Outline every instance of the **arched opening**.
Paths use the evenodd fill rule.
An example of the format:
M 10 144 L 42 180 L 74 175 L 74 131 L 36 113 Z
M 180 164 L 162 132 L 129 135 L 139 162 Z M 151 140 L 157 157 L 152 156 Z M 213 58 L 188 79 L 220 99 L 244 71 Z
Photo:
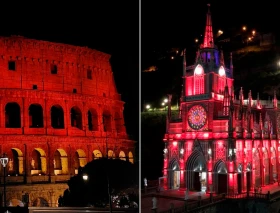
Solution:
M 216 189 L 215 189 L 218 194 L 225 193 L 227 193 L 227 186 L 228 188 L 227 178 L 228 174 L 227 169 L 225 163 L 221 160 L 220 160 L 215 164 L 214 169 L 214 177 Z
M 246 181 L 247 185 L 247 191 L 249 192 L 251 190 L 252 184 L 252 171 L 250 162 L 247 166 L 246 176 L 247 182 Z
M 275 148 L 271 148 L 271 160 L 272 170 L 271 168 L 272 172 L 272 176 L 273 180 L 274 181 L 276 182 L 278 177 L 277 172 L 277 167 L 276 156 L 276 152 Z
M 88 126 L 89 130 L 94 131 L 98 131 L 98 115 L 96 110 L 94 109 L 90 109 L 88 112 Z
M 122 131 L 122 118 L 121 118 L 119 113 L 117 112 L 115 112 L 115 118 L 114 116 L 115 124 L 116 132 L 119 133 L 123 132 Z
M 12 148 L 11 151 L 12 151 L 12 155 L 9 159 L 8 166 L 7 164 L 8 175 L 22 175 L 23 173 L 23 156 L 22 151 L 16 148 Z
M 47 164 L 45 152 L 40 148 L 36 148 L 32 151 L 31 158 L 31 175 L 37 175 L 46 174 L 47 168 Z
M 107 110 L 106 109 L 103 113 L 103 122 L 104 132 L 110 131 L 112 130 L 111 127 L 111 115 L 109 111 Z
M 107 152 L 108 158 L 116 159 L 115 158 L 115 154 L 113 150 L 108 150 L 108 154 Z
M 78 174 L 78 168 L 80 167 L 84 167 L 86 164 L 87 163 L 86 156 L 85 152 L 82 149 L 78 149 L 75 153 L 74 158 L 74 162 L 75 174 Z
M 37 198 L 32 202 L 32 206 L 37 207 L 49 207 L 49 206 L 48 202 L 43 198 L 39 197 Z
M 66 152 L 62 149 L 57 149 L 54 154 L 54 158 L 53 162 L 54 166 L 54 173 L 55 175 L 68 174 L 68 158 Z
M 174 159 L 170 162 L 169 167 L 170 174 L 169 177 L 169 187 L 172 189 L 178 189 L 180 186 L 180 168 L 178 163 L 176 159 Z
M 255 187 L 260 187 L 261 185 L 261 167 L 260 163 L 259 150 L 257 149 L 255 149 L 253 153 L 253 163 L 254 161 L 253 167 L 255 179 Z
M 56 129 L 63 129 L 64 127 L 64 113 L 62 107 L 59 105 L 55 105 L 51 107 L 51 126 Z
M 102 158 L 102 154 L 100 150 L 94 150 L 93 153 L 93 157 L 92 155 L 93 159 L 97 159 Z
M 29 107 L 29 127 L 32 128 L 39 128 L 43 127 L 43 110 L 41 105 L 37 104 L 31 104 Z
M 237 170 L 238 171 L 237 176 L 237 184 L 238 188 L 237 189 L 239 194 L 242 193 L 242 184 L 243 186 L 242 182 L 243 183 L 242 179 L 243 181 L 242 174 L 243 169 L 241 164 L 239 164 Z
M 269 165 L 270 163 L 267 149 L 265 147 L 263 150 L 263 161 L 264 169 L 263 167 L 264 171 L 264 184 L 267 185 L 269 184 L 270 175 L 269 174 Z
M 74 127 L 75 127 L 79 129 L 83 129 L 82 126 L 82 115 L 81 110 L 77 107 L 72 107 L 70 112 L 71 114 L 71 126 Z
M 206 162 L 204 157 L 202 153 L 198 151 L 194 151 L 188 158 L 186 165 L 186 185 L 188 189 L 196 191 L 205 191 L 206 189 Z
M 129 162 L 133 164 L 134 162 L 134 158 L 132 152 L 130 151 L 128 155 L 129 159 Z
M 14 102 L 10 102 L 12 103 L 7 103 L 5 107 L 5 127 L 8 128 L 20 128 L 21 126 L 21 121 L 20 108 L 19 104 L 18 104 Z
M 119 155 L 119 159 L 122 160 L 126 161 L 126 157 L 124 151 L 120 151 Z
M 15 207 L 19 206 L 20 207 L 24 207 L 24 203 L 21 201 L 17 199 L 11 199 L 7 202 L 7 206 L 11 207 Z

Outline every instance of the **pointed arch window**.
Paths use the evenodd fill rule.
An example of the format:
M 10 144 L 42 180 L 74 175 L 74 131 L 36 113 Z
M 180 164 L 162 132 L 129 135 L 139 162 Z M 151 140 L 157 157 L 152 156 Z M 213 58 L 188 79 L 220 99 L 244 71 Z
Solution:
M 199 64 L 198 64 L 195 69 L 194 72 L 194 95 L 201 94 L 205 93 L 204 92 L 204 71 L 203 67 Z
M 219 74 L 218 89 L 219 92 L 222 93 L 224 92 L 226 77 L 225 68 L 222 66 L 221 65 L 218 72 Z

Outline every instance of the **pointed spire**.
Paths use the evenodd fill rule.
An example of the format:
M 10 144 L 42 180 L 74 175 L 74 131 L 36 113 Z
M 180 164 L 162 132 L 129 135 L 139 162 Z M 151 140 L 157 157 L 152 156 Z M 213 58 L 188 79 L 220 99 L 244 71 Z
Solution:
M 248 96 L 248 104 L 247 109 L 248 113 L 252 113 L 251 112 L 252 98 L 251 91 L 250 89 Z
M 239 96 L 240 106 L 243 106 L 243 99 L 244 101 L 243 95 L 243 91 L 242 86 L 239 93 Z
M 274 89 L 274 93 L 273 104 L 273 108 L 276 109 L 277 109 L 278 101 L 276 96 L 276 92 Z
M 203 48 L 214 48 L 213 33 L 212 26 L 212 22 L 210 8 L 210 4 L 207 4 L 208 8 L 208 12 L 206 18 L 206 24 L 205 33 L 204 37 Z
M 260 102 L 259 93 L 257 93 L 257 108 L 260 109 L 262 108 L 260 107 L 262 107 Z

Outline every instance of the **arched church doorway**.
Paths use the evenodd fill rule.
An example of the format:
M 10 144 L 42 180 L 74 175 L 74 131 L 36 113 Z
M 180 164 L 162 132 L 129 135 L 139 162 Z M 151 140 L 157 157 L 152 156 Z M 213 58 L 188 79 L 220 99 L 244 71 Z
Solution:
M 169 169 L 170 173 L 170 188 L 173 189 L 178 189 L 180 185 L 180 168 L 178 163 L 175 159 L 171 161 Z
M 275 148 L 271 148 L 271 161 L 272 169 L 271 169 L 272 171 L 273 181 L 277 181 L 277 175 L 278 177 L 277 172 L 277 166 L 276 157 L 276 153 Z
M 198 151 L 194 151 L 189 157 L 186 164 L 186 185 L 189 190 L 200 191 L 205 191 L 207 187 L 206 186 L 206 162 L 204 157 L 202 153 Z
M 270 163 L 267 149 L 265 147 L 263 150 L 263 155 L 264 171 L 264 184 L 267 185 L 269 184 L 270 175 L 269 174 L 269 163 Z
M 255 183 L 255 187 L 260 187 L 261 185 L 261 174 L 260 163 L 259 150 L 257 149 L 255 149 L 253 155 L 254 165 L 253 170 L 254 168 Z
M 216 188 L 216 192 L 219 194 L 223 193 L 227 193 L 227 180 L 228 176 L 227 169 L 225 163 L 221 160 L 220 160 L 215 164 L 214 169 L 215 182 Z
M 246 179 L 247 183 L 246 181 L 247 185 L 247 191 L 249 192 L 251 190 L 252 184 L 252 175 L 251 166 L 249 163 L 247 166 Z
M 242 169 L 243 171 L 242 166 L 240 163 L 237 170 L 238 171 L 237 178 L 237 183 L 238 189 L 237 187 L 238 193 L 239 194 L 243 193 L 242 192 Z

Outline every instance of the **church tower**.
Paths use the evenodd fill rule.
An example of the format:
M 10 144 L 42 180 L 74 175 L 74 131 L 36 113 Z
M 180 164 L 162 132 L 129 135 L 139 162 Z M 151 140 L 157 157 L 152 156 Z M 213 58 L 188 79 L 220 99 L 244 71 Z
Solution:
M 173 189 L 204 191 L 218 193 L 241 193 L 253 190 L 255 186 L 261 186 L 269 184 L 276 180 L 280 181 L 280 169 L 277 169 L 280 161 L 275 160 L 280 158 L 280 127 L 279 123 L 280 115 L 276 93 L 272 101 L 260 100 L 258 95 L 257 100 L 253 100 L 253 96 L 251 91 L 244 93 L 243 88 L 239 90 L 239 100 L 235 100 L 233 86 L 233 65 L 232 54 L 229 55 L 229 68 L 226 67 L 223 51 L 218 49 L 214 42 L 210 5 L 208 4 L 208 10 L 206 16 L 206 23 L 203 42 L 198 48 L 194 64 L 187 67 L 185 49 L 183 53 L 183 88 L 180 100 L 180 112 L 178 118 L 174 119 L 168 117 L 168 124 L 166 133 L 163 140 L 165 144 L 163 176 L 165 177 L 162 188 Z

